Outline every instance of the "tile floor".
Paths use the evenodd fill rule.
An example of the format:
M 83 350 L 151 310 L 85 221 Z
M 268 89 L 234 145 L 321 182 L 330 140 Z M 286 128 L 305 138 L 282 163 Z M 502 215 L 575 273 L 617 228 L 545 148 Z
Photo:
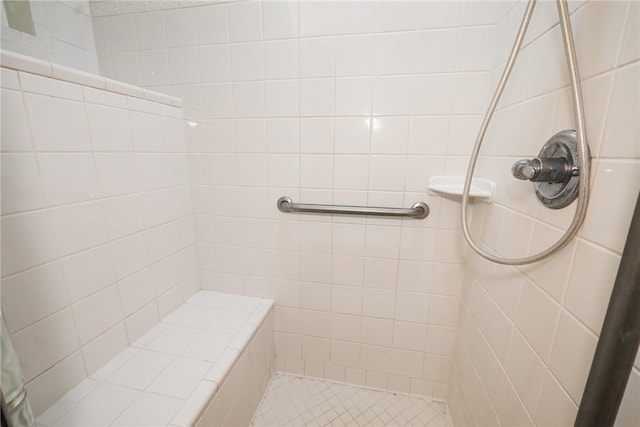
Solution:
M 282 426 L 411 426 L 446 427 L 453 426 L 445 403 L 425 398 L 402 395 L 315 379 L 305 378 L 284 374 L 276 373 L 273 378 L 255 414 L 251 425 L 255 427 Z
M 92 374 L 37 418 L 37 424 L 42 427 L 73 426 L 179 426 L 190 425 L 213 394 L 273 306 L 272 300 L 233 295 L 210 291 L 200 291 L 150 330 L 106 365 Z

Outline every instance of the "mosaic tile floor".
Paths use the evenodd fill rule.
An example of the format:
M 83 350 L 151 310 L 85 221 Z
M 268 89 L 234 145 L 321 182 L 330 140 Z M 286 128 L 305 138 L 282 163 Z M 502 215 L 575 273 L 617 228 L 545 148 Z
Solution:
M 424 398 L 401 395 L 331 382 L 282 374 L 275 374 L 255 414 L 251 425 L 257 427 L 290 426 L 294 427 L 309 426 L 416 426 L 441 427 L 451 427 L 452 425 L 445 403 Z

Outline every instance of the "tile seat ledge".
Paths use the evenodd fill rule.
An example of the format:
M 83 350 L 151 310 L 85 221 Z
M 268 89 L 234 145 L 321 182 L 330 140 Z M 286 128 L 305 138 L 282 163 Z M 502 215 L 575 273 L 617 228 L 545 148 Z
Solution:
M 93 373 L 36 418 L 39 427 L 78 426 L 126 426 L 139 425 L 194 426 L 240 359 L 252 347 L 259 346 L 255 352 L 262 352 L 269 343 L 269 333 L 273 336 L 273 300 L 211 291 L 199 291 L 103 367 Z

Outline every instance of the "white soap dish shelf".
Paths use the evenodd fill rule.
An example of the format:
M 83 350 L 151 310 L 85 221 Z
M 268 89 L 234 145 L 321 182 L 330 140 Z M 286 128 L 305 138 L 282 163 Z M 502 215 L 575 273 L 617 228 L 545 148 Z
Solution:
M 461 197 L 462 195 L 465 179 L 463 176 L 435 176 L 429 179 L 428 188 L 430 194 L 456 196 Z M 494 181 L 484 178 L 478 178 L 474 177 L 472 181 L 469 197 L 474 198 L 487 203 L 492 203 L 494 199 L 496 185 Z

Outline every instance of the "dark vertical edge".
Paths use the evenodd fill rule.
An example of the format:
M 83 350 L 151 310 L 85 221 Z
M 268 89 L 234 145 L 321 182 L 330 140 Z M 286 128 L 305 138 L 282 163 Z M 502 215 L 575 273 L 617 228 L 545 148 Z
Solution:
M 640 194 L 639 194 L 604 321 L 575 423 L 575 427 L 602 427 L 613 426 L 619 409 L 640 343 Z

